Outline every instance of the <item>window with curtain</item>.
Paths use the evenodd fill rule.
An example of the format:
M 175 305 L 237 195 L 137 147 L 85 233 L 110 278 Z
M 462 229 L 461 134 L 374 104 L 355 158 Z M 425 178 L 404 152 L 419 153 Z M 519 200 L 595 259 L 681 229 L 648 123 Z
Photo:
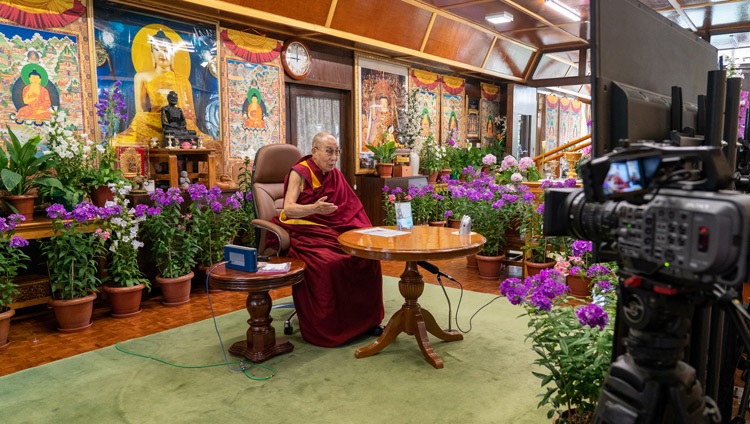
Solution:
M 341 101 L 337 99 L 303 96 L 297 96 L 296 109 L 297 146 L 304 155 L 309 154 L 311 150 L 313 136 L 319 132 L 324 131 L 329 132 L 335 136 L 341 145 L 340 136 L 340 131 Z M 337 163 L 337 168 L 341 168 L 341 158 Z

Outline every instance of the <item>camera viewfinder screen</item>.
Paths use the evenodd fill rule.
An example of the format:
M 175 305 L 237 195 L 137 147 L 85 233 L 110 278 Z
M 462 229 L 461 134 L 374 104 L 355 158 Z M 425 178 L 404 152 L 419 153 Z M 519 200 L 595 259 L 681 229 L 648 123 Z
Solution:
M 605 195 L 614 195 L 622 193 L 631 193 L 643 190 L 643 178 L 639 161 L 638 159 L 627 160 L 627 161 L 611 163 L 610 167 L 603 184 L 603 191 Z

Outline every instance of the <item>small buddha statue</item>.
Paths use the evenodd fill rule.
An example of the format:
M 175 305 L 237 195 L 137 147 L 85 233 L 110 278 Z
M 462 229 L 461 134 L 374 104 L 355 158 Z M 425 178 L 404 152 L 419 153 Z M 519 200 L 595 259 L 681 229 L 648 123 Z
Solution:
M 190 184 L 190 180 L 188 176 L 188 172 L 184 170 L 180 172 L 180 176 L 178 181 L 179 185 L 179 188 L 184 189 L 185 189 L 189 188 Z
M 164 140 L 176 140 L 178 146 L 185 142 L 198 142 L 198 137 L 196 131 L 187 129 L 187 122 L 181 108 L 177 107 L 178 96 L 176 92 L 170 91 L 167 97 L 168 105 L 164 106 L 161 111 L 162 131 Z M 171 145 L 166 147 L 172 147 Z

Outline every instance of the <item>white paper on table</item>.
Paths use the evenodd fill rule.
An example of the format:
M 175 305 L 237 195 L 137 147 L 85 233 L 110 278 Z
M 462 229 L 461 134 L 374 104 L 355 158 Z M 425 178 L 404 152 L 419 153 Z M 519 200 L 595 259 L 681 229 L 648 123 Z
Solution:
M 369 235 L 385 237 L 394 237 L 396 236 L 410 234 L 408 231 L 402 231 L 391 229 L 379 227 L 372 227 L 374 228 L 369 228 L 357 230 L 353 230 L 356 232 Z

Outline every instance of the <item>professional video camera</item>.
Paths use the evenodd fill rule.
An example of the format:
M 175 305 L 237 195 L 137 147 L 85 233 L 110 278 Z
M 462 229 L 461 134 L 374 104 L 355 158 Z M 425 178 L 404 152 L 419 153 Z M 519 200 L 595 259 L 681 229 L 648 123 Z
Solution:
M 720 422 L 721 410 L 712 399 L 727 398 L 723 386 L 732 385 L 733 363 L 711 367 L 682 362 L 687 351 L 694 362 L 706 363 L 710 343 L 704 342 L 703 348 L 694 348 L 691 343 L 701 343 L 692 321 L 697 310 L 715 302 L 728 311 L 727 316 L 740 330 L 747 349 L 748 341 L 746 319 L 748 315 L 735 298 L 733 288 L 748 280 L 748 266 L 750 239 L 750 196 L 726 190 L 732 180 L 732 172 L 718 147 L 675 147 L 655 142 L 640 142 L 627 145 L 583 164 L 580 169 L 584 189 L 548 189 L 545 194 L 544 231 L 547 236 L 569 236 L 594 241 L 600 260 L 617 261 L 620 275 L 618 315 L 629 329 L 624 341 L 627 351 L 612 364 L 605 381 L 595 415 L 595 423 Z M 734 343 L 727 343 L 725 351 L 714 354 L 726 359 L 735 353 Z M 712 333 L 724 335 L 724 329 L 711 328 Z M 701 379 L 707 388 L 704 394 Z

